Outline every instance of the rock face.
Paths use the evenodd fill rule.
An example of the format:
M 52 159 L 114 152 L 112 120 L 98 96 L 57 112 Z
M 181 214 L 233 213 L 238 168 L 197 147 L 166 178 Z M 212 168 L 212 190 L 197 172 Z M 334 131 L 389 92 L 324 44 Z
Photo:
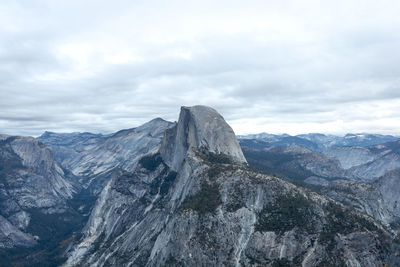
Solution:
M 367 182 L 372 182 L 382 176 L 386 173 L 395 169 L 400 168 L 400 141 L 396 141 L 370 146 L 341 146 L 333 145 L 322 148 L 314 148 L 310 145 L 302 142 L 280 144 L 281 141 L 269 142 L 257 139 L 241 139 L 240 142 L 245 155 L 250 165 L 258 170 L 270 173 L 276 173 L 288 178 L 301 181 L 305 180 L 307 175 L 319 177 L 325 179 L 348 179 Z M 380 140 L 387 140 L 386 136 L 381 136 L 381 138 L 372 139 L 364 143 L 377 142 Z M 310 140 L 315 140 L 316 136 L 322 139 L 318 134 Z
M 322 189 L 322 193 L 339 202 L 343 203 L 344 205 L 351 206 L 373 217 L 389 228 L 394 225 L 394 230 L 398 230 L 398 219 L 390 209 L 388 204 L 384 199 L 379 187 L 372 184 L 357 181 L 343 180 L 339 180 L 332 182 L 327 186 Z
M 357 181 L 339 180 L 332 182 L 322 189 L 322 193 L 348 206 L 351 206 L 372 216 L 394 232 L 399 233 L 400 231 L 400 193 L 400 168 L 389 172 L 372 183 L 368 183 Z
M 201 105 L 191 108 L 183 107 L 177 126 L 166 132 L 160 149 L 152 151 L 140 159 L 132 172 L 120 171 L 108 183 L 101 193 L 80 240 L 71 252 L 65 266 L 237 266 L 382 266 L 386 263 L 395 265 L 400 263 L 399 246 L 388 231 L 369 216 L 343 206 L 328 198 L 277 178 L 261 174 L 248 169 L 232 130 L 215 110 Z
M 0 247 L 11 248 L 17 246 L 34 246 L 36 242 L 28 230 L 31 219 L 30 211 L 36 209 L 46 214 L 61 213 L 67 209 L 67 200 L 71 199 L 75 189 L 66 177 L 64 172 L 54 161 L 51 151 L 42 143 L 31 137 L 3 136 L 0 141 L 0 241 Z
M 14 225 L 8 220 L 2 216 L 0 214 L 0 248 L 26 247 L 31 247 L 37 244 L 37 243 L 32 235 L 28 233 L 24 233 L 23 230 L 22 230 L 18 228 L 18 224 Z
M 344 169 L 349 169 L 349 168 L 357 166 L 371 162 L 379 156 L 371 152 L 368 148 L 362 147 L 353 146 L 349 147 L 341 147 L 335 146 L 327 149 L 324 153 L 329 156 L 337 159 L 340 161 L 341 165 Z
M 400 193 L 399 195 L 400 189 L 400 169 L 396 169 L 387 173 L 375 182 L 374 184 L 379 190 L 382 196 L 383 201 L 386 207 L 393 215 L 397 217 L 397 222 L 400 223 Z
M 375 180 L 389 172 L 398 168 L 400 168 L 400 141 L 395 141 L 397 142 L 392 142 L 370 147 L 367 148 L 374 153 L 376 157 L 374 160 L 361 165 L 356 166 L 349 169 L 353 176 L 363 181 L 371 182 Z
M 289 180 L 304 183 L 308 183 L 313 181 L 317 181 L 316 178 L 328 181 L 340 178 L 345 178 L 349 177 L 346 171 L 342 167 L 340 163 L 337 159 L 329 157 L 321 153 L 297 146 L 271 146 L 267 143 L 255 140 L 240 140 L 241 146 L 250 166 L 255 169 L 264 173 L 277 175 Z
M 45 144 L 52 150 L 54 157 L 55 161 L 61 166 L 67 169 L 73 169 L 75 164 L 73 164 L 83 153 L 94 148 L 100 144 L 104 142 L 105 136 L 101 134 L 86 133 L 57 133 L 45 131 L 41 136 L 40 135 L 37 139 Z
M 400 229 L 399 196 L 400 189 L 397 185 L 400 178 L 399 169 L 391 170 L 399 165 L 398 154 L 398 142 L 392 142 L 379 145 L 362 147 L 358 146 L 333 146 L 326 149 L 321 153 L 296 146 L 273 146 L 265 141 L 250 139 L 241 139 L 240 143 L 250 166 L 262 172 L 273 174 L 295 181 L 312 188 L 345 205 L 353 207 L 358 210 L 370 215 L 390 229 L 396 232 Z M 315 135 L 320 138 L 325 136 Z
M 7 195 L 14 200 L 19 207 L 28 208 L 35 207 L 45 209 L 52 209 L 61 208 L 64 204 L 65 200 L 71 198 L 74 191 L 74 189 L 70 182 L 65 179 L 65 172 L 54 162 L 51 151 L 43 144 L 31 137 L 10 137 L 0 141 L 1 179 L 3 193 Z M 7 205 L 10 207 L 15 205 Z
M 137 162 L 140 157 L 159 146 L 165 130 L 176 124 L 157 118 L 139 127 L 131 129 L 123 130 L 107 136 L 88 133 L 59 134 L 46 132 L 38 139 L 50 146 L 62 166 L 70 171 L 76 176 L 80 177 L 80 183 L 84 188 L 88 188 L 95 193 L 100 192 L 109 179 L 114 169 L 120 169 L 128 171 L 132 171 L 135 167 Z
M 16 137 L 4 135 L 0 135 L 0 266 L 26 266 L 39 265 L 52 266 L 59 265 L 63 260 L 65 248 L 76 238 L 76 233 L 81 231 L 87 220 L 96 199 L 96 195 L 112 177 L 126 170 L 134 169 L 140 156 L 159 147 L 164 131 L 176 124 L 160 119 L 155 119 L 137 128 L 124 130 L 108 135 L 85 133 L 60 134 L 47 132 L 37 139 L 30 137 Z
M 165 162 L 175 170 L 179 169 L 185 157 L 193 148 L 198 149 L 203 149 L 218 154 L 224 154 L 229 156 L 239 163 L 246 163 L 246 160 L 241 150 L 238 142 L 232 129 L 225 121 L 221 115 L 213 109 L 205 106 L 195 106 L 191 107 L 182 107 L 180 112 L 179 121 L 176 127 L 167 132 L 166 138 L 160 151 Z
M 324 153 L 339 160 L 344 168 L 347 169 L 348 176 L 358 180 L 370 182 L 382 176 L 386 173 L 395 169 L 400 168 L 400 141 L 395 141 L 378 145 L 363 147 L 359 147 L 355 146 L 351 147 L 342 147 L 340 146 L 327 149 Z

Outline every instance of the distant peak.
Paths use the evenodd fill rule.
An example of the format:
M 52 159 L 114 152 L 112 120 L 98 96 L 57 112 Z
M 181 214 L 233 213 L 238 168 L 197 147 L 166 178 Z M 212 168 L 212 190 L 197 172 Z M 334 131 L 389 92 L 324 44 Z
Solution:
M 49 136 L 55 134 L 55 133 L 50 131 L 47 131 L 43 132 L 44 133 L 40 136 L 42 137 Z
M 156 118 L 154 119 L 153 119 L 136 128 L 130 129 L 133 130 L 137 131 L 141 131 L 145 130 L 146 131 L 151 130 L 158 127 L 164 127 L 170 125 L 174 124 L 173 123 L 165 120 L 161 118 Z
M 149 122 L 149 123 L 154 122 L 169 122 L 159 117 L 158 117 L 156 118 L 155 118 L 150 121 Z

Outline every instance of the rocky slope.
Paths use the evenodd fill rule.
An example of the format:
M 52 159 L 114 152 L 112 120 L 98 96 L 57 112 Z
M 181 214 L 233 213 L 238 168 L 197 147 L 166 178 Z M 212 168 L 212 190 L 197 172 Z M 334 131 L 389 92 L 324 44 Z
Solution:
M 306 145 L 302 142 L 297 142 L 297 145 L 288 143 L 282 146 L 279 142 L 269 142 L 257 139 L 240 139 L 241 146 L 248 160 L 250 165 L 258 170 L 270 173 L 275 173 L 293 180 L 305 180 L 309 177 L 318 177 L 324 179 L 348 179 L 368 182 L 372 182 L 392 170 L 400 168 L 400 141 L 391 142 L 370 146 L 334 146 L 326 147 L 320 151 L 314 148 L 310 145 Z M 385 138 L 374 140 L 387 140 Z
M 17 137 L 0 135 L 0 266 L 30 266 L 35 264 L 56 266 L 58 262 L 63 261 L 63 251 L 76 237 L 76 232 L 80 232 L 87 220 L 96 199 L 96 195 L 104 186 L 111 177 L 123 170 L 130 170 L 135 167 L 140 156 L 154 149 L 160 145 L 164 131 L 175 124 L 159 119 L 155 119 L 137 128 L 124 130 L 108 135 L 85 133 L 60 134 L 47 132 L 37 139 L 30 137 Z
M 337 180 L 322 188 L 321 192 L 333 199 L 347 206 L 353 207 L 373 217 L 389 228 L 393 228 L 392 231 L 399 231 L 398 218 L 393 212 L 388 202 L 384 198 L 380 188 L 372 184 L 348 180 Z
M 325 149 L 324 154 L 336 159 L 340 161 L 341 165 L 344 169 L 349 169 L 353 167 L 361 165 L 372 162 L 380 156 L 375 153 L 371 152 L 368 148 L 364 147 L 352 146 L 335 146 Z
M 378 145 L 363 147 L 359 147 L 355 146 L 351 147 L 345 146 L 339 146 L 328 149 L 323 153 L 339 160 L 342 166 L 346 168 L 347 176 L 353 179 L 359 180 L 367 182 L 371 182 L 391 171 L 400 167 L 400 141 L 395 141 Z
M 348 177 L 348 173 L 342 167 L 340 163 L 337 159 L 329 157 L 321 153 L 297 146 L 270 146 L 269 144 L 262 141 L 254 140 L 240 140 L 240 144 L 245 156 L 250 166 L 255 169 L 262 172 L 279 176 L 292 181 L 308 183 L 313 176 L 314 178 L 313 182 L 317 181 L 322 181 L 323 183 L 340 178 Z
M 95 134 L 86 132 L 84 133 L 74 132 L 76 133 L 58 133 L 50 132 L 46 131 L 40 136 L 36 139 L 46 144 L 52 151 L 54 156 L 55 161 L 65 168 L 70 169 L 73 167 L 72 162 L 81 157 L 81 154 L 88 150 L 92 149 L 104 142 L 104 141 L 107 136 L 100 134 Z
M 38 244 L 36 240 L 40 240 L 41 236 L 34 237 L 36 231 L 32 231 L 32 212 L 38 211 L 43 214 L 64 213 L 67 208 L 67 201 L 72 198 L 75 189 L 72 184 L 67 178 L 64 172 L 54 161 L 50 150 L 43 144 L 31 137 L 4 136 L 0 136 L 0 248 L 12 248 L 18 246 L 24 246 L 29 247 Z
M 398 153 L 396 141 L 379 145 L 362 147 L 358 146 L 333 146 L 326 149 L 323 154 L 296 146 L 273 146 L 269 143 L 260 140 L 248 139 L 241 139 L 240 144 L 251 167 L 263 172 L 280 176 L 293 181 L 300 182 L 304 185 L 318 190 L 323 194 L 345 205 L 350 206 L 370 215 L 395 232 L 399 230 L 400 215 L 398 203 L 400 203 L 399 195 L 400 189 L 397 185 L 400 178 L 398 169 L 391 171 L 400 162 L 397 158 Z
M 350 168 L 349 171 L 356 177 L 363 181 L 373 181 L 393 170 L 400 168 L 400 141 L 397 141 L 369 147 L 368 146 L 369 151 L 374 154 L 376 158 L 372 161 Z
M 346 205 L 351 206 L 368 214 L 380 221 L 390 229 L 396 232 L 400 231 L 400 181 L 400 169 L 396 169 L 389 172 L 372 183 L 367 183 L 356 181 L 337 180 L 322 188 L 322 192 L 332 198 Z
M 37 139 L 49 145 L 58 160 L 63 167 L 69 170 L 76 176 L 81 177 L 80 182 L 84 188 L 88 188 L 95 193 L 100 192 L 112 174 L 113 170 L 118 169 L 129 171 L 134 169 L 139 158 L 143 155 L 156 148 L 160 143 L 165 130 L 173 126 L 173 123 L 157 118 L 139 127 L 131 129 L 123 130 L 107 136 L 98 134 L 84 133 L 60 134 L 46 132 Z
M 277 178 L 258 173 L 249 169 L 231 128 L 215 110 L 202 106 L 182 107 L 178 124 L 166 132 L 160 149 L 152 151 L 140 159 L 132 172 L 122 171 L 111 179 L 101 193 L 81 239 L 70 253 L 66 266 L 179 266 L 251 266 L 382 266 L 387 263 L 396 265 L 400 263 L 399 246 L 388 231 L 370 217 L 354 210 L 343 206 L 328 198 Z
M 379 190 L 381 194 L 387 208 L 392 214 L 398 218 L 398 223 L 400 223 L 400 193 L 399 195 L 400 189 L 400 169 L 396 169 L 387 173 L 375 182 L 374 184 Z

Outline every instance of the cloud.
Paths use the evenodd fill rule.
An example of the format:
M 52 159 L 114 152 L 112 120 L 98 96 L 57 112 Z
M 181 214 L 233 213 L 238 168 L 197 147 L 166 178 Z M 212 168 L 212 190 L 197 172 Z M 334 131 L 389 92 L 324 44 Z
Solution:
M 342 134 L 349 132 L 373 132 L 399 134 L 400 130 L 398 107 L 400 103 L 400 55 L 397 51 L 400 43 L 399 18 L 400 4 L 396 1 L 386 1 L 378 4 L 374 1 L 321 1 L 213 1 L 96 1 L 15 1 L 2 5 L 0 11 L 0 132 L 19 135 L 37 135 L 46 130 L 57 131 L 74 131 L 111 132 L 124 128 L 134 127 L 155 117 L 176 120 L 181 105 L 205 104 L 214 107 L 222 113 L 238 134 L 264 131 L 276 133 L 324 132 Z

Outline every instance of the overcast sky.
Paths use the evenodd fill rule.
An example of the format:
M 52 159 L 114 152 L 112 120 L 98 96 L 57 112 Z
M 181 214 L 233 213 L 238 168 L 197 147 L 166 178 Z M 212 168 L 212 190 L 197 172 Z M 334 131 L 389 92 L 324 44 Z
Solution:
M 264 132 L 294 134 L 312 132 L 343 134 L 349 132 L 370 132 L 400 135 L 400 1 L 356 1 L 352 0 L 338 1 L 266 1 L 207 1 L 170 1 L 118 1 L 80 0 L 34 1 L 0 0 L 0 133 L 19 135 L 39 135 L 45 130 L 61 132 L 84 131 L 107 133 L 137 126 L 158 116 L 171 121 L 177 120 L 180 106 L 200 104 L 216 107 L 238 134 Z

